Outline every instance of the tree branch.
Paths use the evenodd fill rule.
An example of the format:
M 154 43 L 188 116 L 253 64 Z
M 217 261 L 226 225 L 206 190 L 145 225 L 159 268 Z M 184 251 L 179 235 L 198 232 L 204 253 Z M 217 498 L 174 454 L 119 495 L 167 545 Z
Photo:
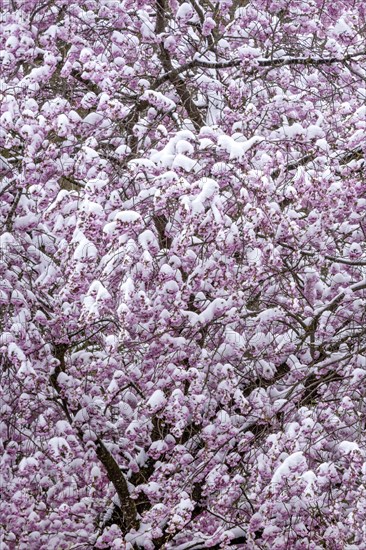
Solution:
M 131 497 L 128 488 L 127 482 L 119 466 L 114 458 L 100 439 L 98 439 L 96 443 L 96 453 L 98 458 L 105 468 L 108 476 L 108 478 L 113 485 L 119 498 L 122 515 L 123 530 L 127 532 L 132 528 L 137 529 L 139 524 L 137 517 L 137 512 L 135 502 Z
M 197 131 L 205 125 L 200 111 L 194 102 L 190 93 L 187 87 L 187 83 L 181 79 L 178 72 L 174 70 L 169 53 L 164 46 L 162 42 L 160 45 L 160 59 L 167 76 L 166 80 L 169 80 L 174 87 L 181 100 L 182 104 L 186 110 L 188 115 Z M 157 0 L 157 8 L 156 31 L 157 35 L 163 33 L 165 28 L 165 8 L 166 10 L 165 0 Z M 162 80 L 159 85 L 163 82 Z
M 126 480 L 121 470 L 116 461 L 101 439 L 98 438 L 96 442 L 96 453 L 97 457 L 104 467 L 107 473 L 108 478 L 114 487 L 119 498 L 120 504 L 115 513 L 118 513 L 122 529 L 126 532 L 133 528 L 137 529 L 139 525 L 135 501 L 131 498 Z M 51 377 L 51 382 L 58 395 L 62 393 L 57 379 L 59 374 L 66 371 L 65 353 L 69 347 L 64 344 L 55 345 L 55 357 L 58 359 L 59 363 Z M 67 398 L 61 397 L 62 405 L 61 405 L 70 424 L 74 424 L 68 407 Z M 82 443 L 83 441 L 83 434 L 80 429 L 76 429 L 77 436 Z
M 346 63 L 360 56 L 366 55 L 366 51 L 362 51 L 352 55 L 352 54 L 346 56 L 342 58 L 334 57 L 317 58 L 305 57 L 294 58 L 290 57 L 286 57 L 274 59 L 267 59 L 261 58 L 256 60 L 257 66 L 265 68 L 275 68 L 285 66 L 297 65 L 312 66 L 330 65 L 340 63 Z M 213 69 L 235 68 L 237 67 L 244 66 L 244 62 L 240 59 L 236 59 L 220 62 L 213 62 L 195 59 L 175 69 L 172 69 L 155 81 L 155 86 L 159 86 L 164 82 L 176 76 L 193 68 L 198 67 Z M 255 67 L 251 69 L 251 75 L 254 71 Z

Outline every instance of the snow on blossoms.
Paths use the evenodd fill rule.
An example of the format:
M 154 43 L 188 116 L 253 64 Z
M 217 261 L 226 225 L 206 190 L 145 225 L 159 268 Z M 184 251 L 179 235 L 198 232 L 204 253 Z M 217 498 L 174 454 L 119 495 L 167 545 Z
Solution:
M 366 548 L 366 441 L 365 437 L 366 341 L 365 52 L 366 7 L 363 1 L 255 0 L 246 1 L 88 0 L 47 3 L 4 0 L 2 7 L 0 125 L 0 362 L 1 549 L 140 549 L 265 548 L 353 550 Z

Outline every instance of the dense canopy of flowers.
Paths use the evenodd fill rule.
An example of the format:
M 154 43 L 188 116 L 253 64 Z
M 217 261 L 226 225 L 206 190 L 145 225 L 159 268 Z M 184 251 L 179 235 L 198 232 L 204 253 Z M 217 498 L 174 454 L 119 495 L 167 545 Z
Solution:
M 0 392 L 1 548 L 5 550 L 229 548 L 362 550 L 366 548 L 366 165 L 366 3 L 359 0 L 3 0 L 1 38 L 0 201 Z

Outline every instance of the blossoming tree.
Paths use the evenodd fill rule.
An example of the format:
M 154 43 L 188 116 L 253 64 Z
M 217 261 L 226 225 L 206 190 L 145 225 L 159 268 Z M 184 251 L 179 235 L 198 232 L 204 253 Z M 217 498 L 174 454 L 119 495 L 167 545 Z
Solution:
M 366 547 L 366 192 L 365 171 L 366 115 L 366 7 L 363 0 L 15 0 L 4 0 L 2 8 L 1 59 L 0 314 L 0 449 L 1 477 L 0 528 L 1 549 L 189 549 L 210 548 L 359 550 Z

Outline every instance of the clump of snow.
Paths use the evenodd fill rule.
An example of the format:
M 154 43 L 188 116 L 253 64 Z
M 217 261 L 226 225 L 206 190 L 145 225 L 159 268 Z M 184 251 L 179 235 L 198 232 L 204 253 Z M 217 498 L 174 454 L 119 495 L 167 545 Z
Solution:
M 225 135 L 221 135 L 217 140 L 219 148 L 220 148 L 227 152 L 229 155 L 230 160 L 242 160 L 245 154 L 256 144 L 262 142 L 265 138 L 261 136 L 255 136 L 245 141 L 235 141 L 232 137 Z
M 127 210 L 125 211 L 119 212 L 115 217 L 115 219 L 124 223 L 131 223 L 135 222 L 141 218 L 140 214 L 134 211 L 131 211 Z
M 298 451 L 287 457 L 281 465 L 277 468 L 272 477 L 271 484 L 277 484 L 281 483 L 294 473 L 297 472 L 300 474 L 303 473 L 307 466 L 306 460 L 302 451 Z
M 147 403 L 147 406 L 150 411 L 150 412 L 154 413 L 158 411 L 163 408 L 166 404 L 167 400 L 162 390 L 156 390 L 150 397 Z
M 354 451 L 358 451 L 360 449 L 358 444 L 354 442 L 348 441 L 344 441 L 340 443 L 338 447 L 344 454 L 348 454 Z

